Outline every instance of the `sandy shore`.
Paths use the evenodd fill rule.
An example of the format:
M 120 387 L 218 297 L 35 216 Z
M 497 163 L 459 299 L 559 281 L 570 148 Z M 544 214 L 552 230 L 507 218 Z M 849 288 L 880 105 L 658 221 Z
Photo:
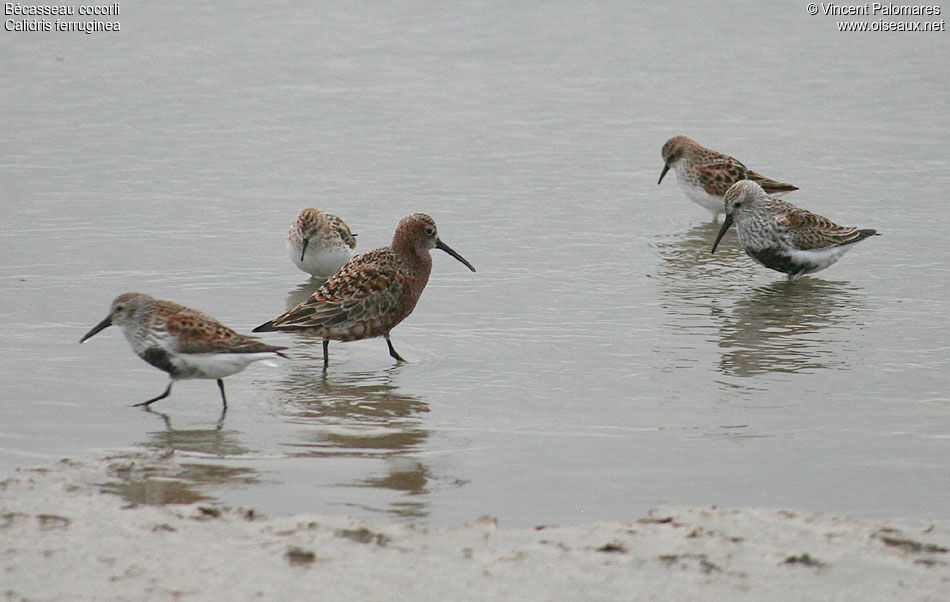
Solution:
M 409 524 L 377 524 L 334 516 L 307 515 L 267 518 L 249 509 L 230 509 L 202 504 L 160 507 L 128 504 L 120 497 L 101 493 L 99 484 L 114 480 L 116 471 L 150 469 L 176 460 L 143 456 L 135 459 L 65 460 L 51 466 L 16 471 L 0 483 L 0 597 L 11 600 L 143 599 L 392 600 L 681 600 L 947 600 L 950 596 L 950 526 L 947 521 L 869 521 L 790 510 L 679 507 L 661 508 L 636 521 L 503 529 L 490 516 L 445 529 Z

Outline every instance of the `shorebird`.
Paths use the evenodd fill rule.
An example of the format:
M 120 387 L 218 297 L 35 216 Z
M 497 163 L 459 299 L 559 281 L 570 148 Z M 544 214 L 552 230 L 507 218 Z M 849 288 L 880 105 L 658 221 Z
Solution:
M 224 411 L 227 407 L 223 378 L 240 372 L 252 362 L 277 356 L 285 357 L 280 351 L 287 347 L 269 345 L 253 337 L 237 333 L 206 314 L 170 301 L 156 299 L 146 294 L 131 292 L 120 295 L 113 300 L 107 317 L 79 339 L 81 343 L 113 324 L 119 326 L 134 352 L 147 363 L 168 373 L 171 379 L 165 391 L 158 396 L 134 405 L 145 407 L 168 396 L 175 381 L 186 379 L 216 379 L 220 391 Z
M 352 250 L 356 248 L 355 236 L 344 221 L 338 217 L 314 208 L 307 208 L 302 210 L 289 230 L 286 245 L 291 259 L 299 269 L 319 278 L 327 278 L 353 257 Z
M 797 190 L 795 186 L 778 182 L 764 177 L 746 167 L 735 158 L 702 146 L 692 139 L 684 135 L 678 135 L 669 139 L 664 145 L 661 152 L 664 163 L 658 182 L 659 186 L 670 167 L 674 169 L 680 187 L 689 199 L 711 212 L 714 220 L 723 212 L 722 197 L 730 186 L 739 180 L 755 180 L 768 192 L 775 195 L 780 195 L 790 191 Z
M 381 336 L 385 337 L 391 357 L 401 362 L 405 361 L 395 350 L 390 339 L 390 330 L 411 314 L 429 278 L 432 264 L 430 249 L 441 249 L 475 272 L 470 263 L 439 239 L 434 221 L 426 214 L 416 213 L 402 219 L 397 226 L 391 245 L 366 252 L 355 257 L 332 276 L 308 299 L 280 316 L 255 328 L 253 332 L 281 331 L 308 331 L 323 337 L 324 368 L 328 363 L 329 340 L 350 341 Z
M 862 229 L 838 226 L 826 218 L 795 206 L 785 201 L 769 196 L 757 182 L 743 179 L 729 188 L 723 199 L 725 219 L 712 247 L 713 254 L 720 241 L 730 226 L 735 222 L 739 244 L 749 256 L 765 267 L 788 274 L 790 280 L 825 269 L 834 263 L 857 243 L 878 233 L 873 229 Z

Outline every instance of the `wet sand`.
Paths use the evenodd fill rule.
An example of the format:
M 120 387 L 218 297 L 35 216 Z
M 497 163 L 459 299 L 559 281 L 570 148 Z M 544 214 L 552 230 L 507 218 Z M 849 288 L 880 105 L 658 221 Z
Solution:
M 101 489 L 123 471 L 163 472 L 175 468 L 176 458 L 143 455 L 96 459 L 68 459 L 45 467 L 17 470 L 0 481 L 0 595 L 9 600 L 148 599 L 499 600 L 733 599 L 738 600 L 941 600 L 950 593 L 950 523 L 946 521 L 872 521 L 783 509 L 692 507 L 657 508 L 637 521 L 563 525 L 539 525 L 533 529 L 506 529 L 487 515 L 453 527 L 432 528 L 410 523 L 373 523 L 340 516 L 304 515 L 271 518 L 247 508 L 235 509 L 206 504 L 154 506 L 132 504 Z

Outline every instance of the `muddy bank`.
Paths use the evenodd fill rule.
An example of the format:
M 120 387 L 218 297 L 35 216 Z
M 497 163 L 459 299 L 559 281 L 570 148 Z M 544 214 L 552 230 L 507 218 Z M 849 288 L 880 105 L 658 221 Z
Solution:
M 947 521 L 870 521 L 779 509 L 687 507 L 660 508 L 635 521 L 564 525 L 539 525 L 533 529 L 506 529 L 489 516 L 452 527 L 435 529 L 407 523 L 375 524 L 339 516 L 304 515 L 271 518 L 249 509 L 230 509 L 202 503 L 166 506 L 135 505 L 101 490 L 121 471 L 174 471 L 176 459 L 144 456 L 138 458 L 65 460 L 47 467 L 18 470 L 3 477 L 0 493 L 0 595 L 10 600 L 137 599 L 218 599 L 485 600 L 741 599 L 756 600 L 938 600 L 950 590 L 950 528 Z

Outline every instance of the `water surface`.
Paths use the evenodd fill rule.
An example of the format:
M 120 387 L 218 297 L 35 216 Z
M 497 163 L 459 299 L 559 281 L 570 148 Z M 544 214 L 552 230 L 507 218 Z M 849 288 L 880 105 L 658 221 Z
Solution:
M 249 506 L 268 513 L 325 512 L 453 524 L 489 513 L 510 526 L 638 517 L 657 504 L 764 505 L 879 517 L 946 517 L 948 479 L 948 225 L 950 33 L 838 34 L 831 19 L 808 16 L 803 7 L 741 3 L 729 12 L 702 5 L 637 9 L 621 2 L 582 8 L 568 3 L 494 3 L 328 6 L 123 2 L 120 34 L 0 34 L 5 85 L 0 90 L 0 204 L 5 212 L 0 237 L 0 338 L 0 468 L 7 470 L 90 453 L 124 454 L 144 449 L 177 455 L 181 473 L 117 472 L 107 489 L 151 503 L 206 501 Z M 258 364 L 227 380 L 231 409 L 223 420 L 213 381 L 185 381 L 149 413 L 128 406 L 161 392 L 167 379 L 133 355 L 117 328 L 77 344 L 120 292 L 135 290 L 185 303 L 245 332 L 282 312 L 316 286 L 292 265 L 283 248 L 285 232 L 299 210 L 309 205 L 341 215 L 359 236 L 360 251 L 387 244 L 400 217 L 418 210 L 434 216 L 444 240 L 476 266 L 476 275 L 436 250 L 432 278 L 413 315 L 393 331 L 393 342 L 409 363 L 394 365 L 382 339 L 331 345 L 330 369 L 323 371 L 320 343 L 304 335 L 268 334 L 267 341 L 293 346 L 292 359 L 271 368 Z M 752 168 L 802 188 L 785 198 L 842 223 L 881 230 L 826 271 L 792 284 L 744 256 L 729 233 L 715 255 L 708 253 L 718 227 L 669 180 L 657 187 L 662 142 L 679 132 L 740 158 Z

